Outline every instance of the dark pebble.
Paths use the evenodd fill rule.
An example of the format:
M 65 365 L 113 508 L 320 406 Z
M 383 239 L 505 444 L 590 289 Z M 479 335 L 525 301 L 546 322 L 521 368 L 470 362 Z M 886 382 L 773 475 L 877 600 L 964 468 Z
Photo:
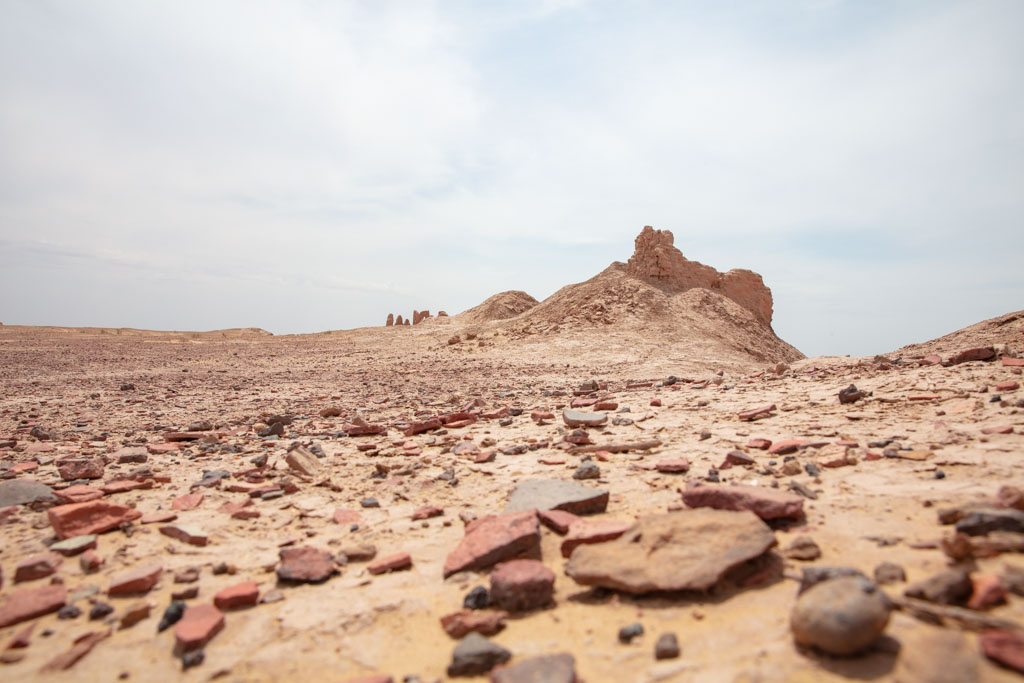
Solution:
M 484 586 L 477 586 L 470 591 L 464 598 L 463 606 L 468 609 L 475 610 L 483 609 L 489 607 L 491 603 L 489 592 Z
M 99 620 L 111 614 L 114 610 L 113 606 L 107 603 L 102 602 L 98 602 L 90 608 L 89 617 L 90 620 Z
M 158 625 L 158 631 L 162 631 L 178 622 L 182 617 L 186 608 L 186 602 L 175 600 L 166 608 Z
M 629 643 L 635 638 L 643 634 L 644 629 L 641 623 L 636 623 L 620 628 L 618 635 L 619 641 L 623 643 Z
M 196 650 L 183 654 L 182 659 L 182 667 L 184 671 L 192 667 L 202 664 L 205 658 L 204 650 Z
M 58 619 L 64 620 L 77 619 L 81 614 L 81 609 L 74 605 L 66 605 L 58 610 Z
M 655 657 L 657 660 L 678 658 L 681 652 L 676 635 L 671 632 L 660 635 L 655 646 Z

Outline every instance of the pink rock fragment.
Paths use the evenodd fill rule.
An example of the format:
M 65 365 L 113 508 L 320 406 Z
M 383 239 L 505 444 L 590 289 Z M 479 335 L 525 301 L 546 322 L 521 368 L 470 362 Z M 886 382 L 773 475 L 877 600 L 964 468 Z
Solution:
M 684 491 L 682 495 L 683 500 L 690 508 L 709 507 L 716 509 L 739 511 L 748 510 L 765 520 L 780 519 L 799 519 L 803 517 L 803 498 L 774 489 L 749 486 L 698 486 Z
M 62 539 L 83 535 L 96 534 L 113 529 L 123 524 L 141 518 L 141 513 L 129 507 L 99 500 L 77 503 L 53 507 L 48 510 L 48 519 L 56 534 Z
M 633 526 L 634 522 L 611 520 L 580 520 L 569 527 L 568 533 L 562 542 L 560 550 L 563 557 L 568 558 L 579 545 L 601 543 L 613 540 L 619 537 Z
M 256 581 L 245 581 L 227 587 L 217 592 L 214 597 L 214 604 L 219 609 L 224 610 L 251 606 L 257 604 L 259 596 L 259 587 Z
M 580 517 L 572 513 L 560 510 L 547 510 L 538 512 L 540 520 L 543 524 L 557 533 L 562 534 L 566 534 L 574 523 L 581 521 Z
M 375 560 L 367 568 L 371 574 L 377 575 L 389 572 L 408 569 L 412 567 L 412 558 L 408 552 L 401 552 Z
M 7 597 L 6 601 L 0 609 L 0 628 L 12 625 L 47 614 L 55 612 L 65 605 L 67 597 L 67 591 L 63 584 L 50 584 L 35 588 L 25 588 L 11 592 Z
M 540 533 L 537 513 L 533 510 L 491 516 L 481 519 L 468 526 L 465 536 L 456 548 L 448 556 L 444 565 L 443 574 L 445 578 L 460 571 L 484 569 L 498 562 L 513 558 L 522 553 L 539 551 Z
M 187 652 L 203 648 L 212 638 L 224 628 L 225 620 L 223 613 L 214 605 L 206 604 L 187 607 L 182 617 L 175 626 L 176 648 L 177 652 Z
M 200 493 L 191 493 L 176 498 L 172 501 L 171 510 L 184 511 L 191 510 L 197 508 L 202 502 L 204 498 L 204 494 Z
M 108 595 L 113 596 L 134 594 L 147 592 L 158 583 L 163 570 L 160 565 L 149 565 L 120 574 L 112 579 L 108 591 Z

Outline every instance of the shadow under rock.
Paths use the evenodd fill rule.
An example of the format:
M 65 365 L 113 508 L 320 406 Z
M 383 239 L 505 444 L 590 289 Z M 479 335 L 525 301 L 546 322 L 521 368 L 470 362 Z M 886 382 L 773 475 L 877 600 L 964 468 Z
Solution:
M 889 676 L 894 669 L 899 656 L 901 645 L 897 639 L 884 634 L 863 654 L 850 657 L 841 657 L 829 655 L 814 649 L 797 646 L 797 650 L 804 656 L 813 660 L 824 669 L 832 673 L 849 679 L 869 681 Z

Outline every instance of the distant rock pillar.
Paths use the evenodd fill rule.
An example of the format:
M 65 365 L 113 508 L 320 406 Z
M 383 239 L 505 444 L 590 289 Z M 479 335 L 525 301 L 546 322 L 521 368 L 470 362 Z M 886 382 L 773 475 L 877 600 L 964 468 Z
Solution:
M 399 314 L 396 319 L 395 318 L 394 324 L 399 326 L 403 325 L 403 319 L 401 315 Z
M 394 314 L 390 313 L 387 315 L 386 326 L 393 326 L 394 324 Z
M 407 319 L 404 321 L 404 325 L 406 326 L 409 326 L 411 323 L 409 319 Z

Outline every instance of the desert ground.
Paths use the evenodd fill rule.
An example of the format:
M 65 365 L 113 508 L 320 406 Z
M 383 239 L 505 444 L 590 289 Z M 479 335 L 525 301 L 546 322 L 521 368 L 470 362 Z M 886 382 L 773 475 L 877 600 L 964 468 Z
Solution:
M 771 309 L 745 274 L 736 289 L 665 284 L 679 274 L 638 280 L 633 266 L 620 264 L 539 304 L 510 293 L 472 311 L 401 326 L 378 327 L 278 337 L 253 329 L 181 334 L 124 329 L 0 327 L 0 675 L 4 680 L 467 681 L 1010 681 L 1024 665 L 1024 492 L 1024 394 L 1021 390 L 1024 310 L 872 358 L 805 357 L 770 332 Z M 837 577 L 812 586 L 815 566 L 859 569 L 864 592 L 885 605 L 881 624 L 847 619 L 841 601 L 810 597 Z M 819 610 L 809 637 L 792 624 L 803 579 L 808 610 Z M 827 643 L 828 620 L 839 621 L 839 646 Z M 656 544 L 645 519 L 671 530 Z

